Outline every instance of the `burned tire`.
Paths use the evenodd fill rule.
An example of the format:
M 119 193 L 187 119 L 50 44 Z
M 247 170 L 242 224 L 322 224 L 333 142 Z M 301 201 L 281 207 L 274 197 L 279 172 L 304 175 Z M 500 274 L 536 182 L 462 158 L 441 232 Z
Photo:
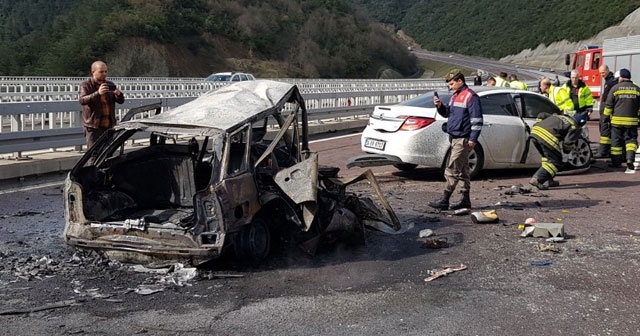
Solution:
M 416 168 L 418 166 L 415 164 L 406 163 L 403 163 L 399 164 L 394 164 L 393 166 L 397 169 L 403 171 L 410 171 Z
M 251 224 L 245 225 L 241 231 L 237 233 L 234 243 L 234 251 L 239 261 L 246 263 L 255 264 L 265 259 L 269 254 L 271 246 L 271 234 L 268 226 L 262 218 L 255 218 Z

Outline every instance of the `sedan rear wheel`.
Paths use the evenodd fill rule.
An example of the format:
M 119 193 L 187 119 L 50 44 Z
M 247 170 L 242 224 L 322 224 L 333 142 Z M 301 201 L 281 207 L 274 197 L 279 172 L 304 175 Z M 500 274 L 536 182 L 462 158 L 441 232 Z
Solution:
M 469 154 L 469 158 L 470 178 L 473 179 L 479 174 L 483 167 L 484 163 L 484 153 L 482 148 L 480 144 L 476 142 L 476 145 L 470 150 Z M 447 168 L 446 167 L 449 161 L 451 152 L 449 151 L 446 156 L 443 164 L 443 168 Z
M 483 167 L 484 161 L 484 155 L 482 147 L 477 143 L 470 151 L 469 156 L 470 178 L 473 179 L 479 174 Z

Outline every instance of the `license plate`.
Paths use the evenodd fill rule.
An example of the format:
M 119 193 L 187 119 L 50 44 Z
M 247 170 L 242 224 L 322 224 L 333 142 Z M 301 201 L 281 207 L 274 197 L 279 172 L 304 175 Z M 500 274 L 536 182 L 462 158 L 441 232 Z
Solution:
M 365 141 L 364 147 L 377 149 L 380 150 L 384 150 L 386 142 L 382 140 L 379 140 L 370 138 L 366 138 Z

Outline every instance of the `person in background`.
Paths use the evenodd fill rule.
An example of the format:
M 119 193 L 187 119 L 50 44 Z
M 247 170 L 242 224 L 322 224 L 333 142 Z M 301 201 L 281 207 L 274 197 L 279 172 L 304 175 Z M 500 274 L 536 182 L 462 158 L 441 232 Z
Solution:
M 488 78 L 487 79 L 487 84 L 485 85 L 490 86 L 496 86 L 496 78 L 492 76 Z
M 482 72 L 480 71 L 478 71 L 476 76 L 474 78 L 474 85 L 477 86 L 481 86 L 482 84 Z
M 587 113 L 587 115 L 590 115 L 593 109 L 593 98 L 592 93 L 588 86 L 580 79 L 580 76 L 577 70 L 572 70 L 570 74 L 570 79 L 563 87 L 569 94 L 571 100 L 572 100 L 574 107 L 576 113 Z
M 445 171 L 446 185 L 441 199 L 428 202 L 428 205 L 434 208 L 444 210 L 449 209 L 454 210 L 471 207 L 470 194 L 470 178 L 469 155 L 470 150 L 475 147 L 483 124 L 483 114 L 480 100 L 477 94 L 466 85 L 464 75 L 460 73 L 446 75 L 445 79 L 450 90 L 454 91 L 448 105 L 443 104 L 438 97 L 434 95 L 434 102 L 440 115 L 448 119 L 446 131 L 449 135 L 450 147 L 450 154 Z M 459 181 L 463 181 L 462 192 L 462 201 L 449 205 L 449 200 Z
M 527 90 L 528 88 L 528 86 L 523 82 L 519 80 L 516 74 L 511 74 L 509 77 L 509 85 L 511 88 L 523 90 Z
M 84 131 L 87 147 L 89 149 L 103 133 L 110 128 L 114 127 L 116 123 L 115 114 L 115 103 L 123 104 L 125 100 L 124 95 L 116 86 L 113 82 L 107 80 L 108 67 L 103 61 L 94 61 L 91 66 L 91 77 L 80 84 L 79 101 L 82 106 L 82 114 Z
M 501 72 L 500 71 L 499 76 L 495 77 L 496 82 L 496 86 L 501 87 L 510 87 L 509 83 L 507 79 L 507 73 L 505 72 Z
M 573 117 L 565 115 L 559 115 L 543 112 L 537 116 L 538 121 L 532 128 L 530 137 L 541 156 L 541 166 L 534 174 L 530 180 L 529 183 L 541 190 L 545 190 L 551 187 L 559 186 L 558 182 L 554 181 L 554 177 L 562 163 L 563 152 L 569 152 L 574 149 L 581 132 L 581 128 L 586 124 L 588 117 L 585 113 L 576 113 Z
M 551 82 L 549 78 L 544 77 L 541 81 L 540 84 L 541 93 L 545 95 L 564 112 L 573 111 L 574 109 L 573 103 L 570 98 L 569 94 L 563 87 L 551 85 Z
M 603 80 L 603 86 L 600 98 L 599 111 L 599 131 L 600 135 L 598 149 L 593 158 L 606 158 L 610 156 L 611 140 L 611 126 L 610 121 L 603 117 L 606 99 L 611 89 L 618 81 L 607 65 L 604 64 L 599 67 L 599 72 Z
M 640 88 L 631 81 L 631 75 L 629 69 L 620 69 L 618 83 L 612 87 L 606 99 L 603 116 L 611 125 L 611 167 L 619 167 L 626 157 L 627 168 L 625 173 L 631 174 L 635 173 L 634 161 L 636 152 L 638 147 L 638 126 L 640 110 Z

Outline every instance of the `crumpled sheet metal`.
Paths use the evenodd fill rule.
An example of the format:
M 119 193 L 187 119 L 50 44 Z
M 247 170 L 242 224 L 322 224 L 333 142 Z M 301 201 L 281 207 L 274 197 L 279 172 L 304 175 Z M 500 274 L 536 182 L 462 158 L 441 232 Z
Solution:
M 318 153 L 312 153 L 309 158 L 291 167 L 280 170 L 275 176 L 274 181 L 289 198 L 297 204 L 302 205 L 303 209 L 303 218 L 305 226 L 305 231 L 309 230 L 314 219 L 317 208 L 318 161 Z
M 373 172 L 370 169 L 353 178 L 347 179 L 332 179 L 347 186 L 365 179 L 369 181 L 372 187 L 378 198 L 383 205 L 392 223 L 391 227 L 396 231 L 401 230 L 401 225 L 399 220 L 393 209 L 391 207 L 386 198 L 382 192 Z M 386 223 L 382 218 L 380 222 Z

